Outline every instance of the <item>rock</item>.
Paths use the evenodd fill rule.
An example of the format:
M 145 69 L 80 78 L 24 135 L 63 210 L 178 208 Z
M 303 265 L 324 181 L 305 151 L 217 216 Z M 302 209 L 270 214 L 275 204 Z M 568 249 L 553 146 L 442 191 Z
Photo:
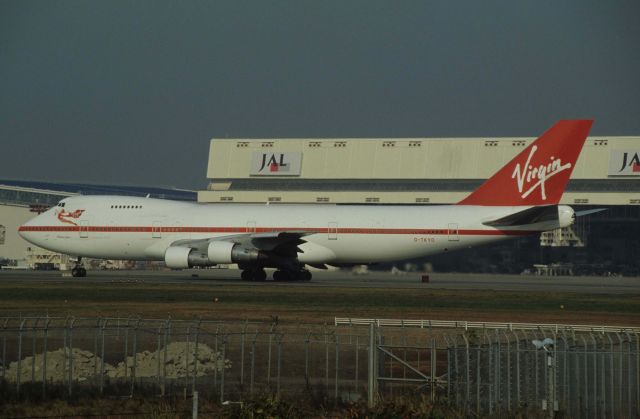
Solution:
M 73 358 L 71 363 L 73 368 L 72 377 L 74 380 L 83 381 L 95 376 L 95 370 L 99 371 L 101 367 L 101 359 L 90 352 L 78 348 L 74 348 L 70 351 L 64 347 L 57 350 L 47 352 L 46 361 L 46 377 L 47 381 L 56 382 L 62 382 L 68 378 L 69 374 L 69 358 Z M 20 370 L 20 380 L 22 383 L 31 381 L 33 371 L 34 380 L 38 382 L 42 382 L 43 376 L 42 372 L 44 365 L 44 358 L 43 354 L 36 354 L 35 359 L 31 356 L 26 357 L 21 361 Z M 5 378 L 9 381 L 16 382 L 18 370 L 18 361 L 10 363 L 5 373 Z M 113 370 L 113 366 L 104 363 L 104 371 L 106 376 Z

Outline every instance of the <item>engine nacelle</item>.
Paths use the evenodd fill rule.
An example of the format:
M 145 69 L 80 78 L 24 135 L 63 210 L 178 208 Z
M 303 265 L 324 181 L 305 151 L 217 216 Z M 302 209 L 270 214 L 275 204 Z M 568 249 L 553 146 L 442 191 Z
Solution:
M 558 205 L 558 223 L 560 227 L 567 227 L 575 223 L 575 213 L 573 209 L 569 206 L 563 205 Z
M 330 263 L 336 259 L 335 253 L 326 247 L 317 244 L 312 242 L 306 242 L 298 246 L 301 252 L 298 255 L 298 261 L 302 263 L 313 264 L 317 264 Z
M 190 267 L 189 262 L 189 254 L 194 250 L 188 247 L 171 246 L 165 250 L 165 263 L 167 267 L 177 269 L 182 269 Z
M 233 242 L 221 241 L 213 241 L 209 243 L 207 251 L 207 256 L 209 261 L 214 264 L 228 264 L 233 262 L 232 254 L 233 250 L 237 245 Z
M 206 253 L 197 250 L 186 246 L 171 246 L 165 250 L 165 263 L 167 267 L 177 269 L 184 269 L 196 266 L 211 266 L 219 264 L 242 263 L 249 263 L 266 259 L 267 255 L 257 249 L 251 248 L 246 248 L 236 243 L 224 241 L 211 241 L 208 246 Z

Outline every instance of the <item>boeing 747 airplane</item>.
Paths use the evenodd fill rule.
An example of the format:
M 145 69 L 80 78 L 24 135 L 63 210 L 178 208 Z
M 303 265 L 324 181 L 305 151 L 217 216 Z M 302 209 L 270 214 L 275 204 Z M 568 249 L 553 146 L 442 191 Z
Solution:
M 162 261 L 170 268 L 202 267 L 236 263 L 242 270 L 242 280 L 264 281 L 267 276 L 264 268 L 275 268 L 273 280 L 311 280 L 311 274 L 305 266 L 318 267 L 369 264 L 426 256 L 524 235 L 529 235 L 572 225 L 576 215 L 572 208 L 559 203 L 593 121 L 589 120 L 564 120 L 557 123 L 457 205 L 411 206 L 302 204 L 298 205 L 208 204 L 178 202 L 158 199 L 118 196 L 76 196 L 63 199 L 55 206 L 21 226 L 18 233 L 26 240 L 43 248 L 77 257 Z M 79 263 L 72 271 L 73 276 L 86 276 L 86 270 Z

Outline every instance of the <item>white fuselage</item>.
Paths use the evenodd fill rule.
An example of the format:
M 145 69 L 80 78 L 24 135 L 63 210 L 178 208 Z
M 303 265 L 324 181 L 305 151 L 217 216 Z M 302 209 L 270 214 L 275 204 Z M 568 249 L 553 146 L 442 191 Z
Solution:
M 527 207 L 465 206 L 457 205 L 427 206 L 294 205 L 202 204 L 143 198 L 115 196 L 79 196 L 65 199 L 59 204 L 20 227 L 20 234 L 27 240 L 46 249 L 76 256 L 111 259 L 144 260 L 163 260 L 166 249 L 178 240 L 191 240 L 250 233 L 263 233 L 277 231 L 309 231 L 299 249 L 298 258 L 301 263 L 351 264 L 379 262 L 413 258 L 482 244 L 514 236 L 530 234 L 559 227 L 556 223 L 540 223 L 517 228 L 498 228 L 487 226 L 483 222 L 508 215 Z

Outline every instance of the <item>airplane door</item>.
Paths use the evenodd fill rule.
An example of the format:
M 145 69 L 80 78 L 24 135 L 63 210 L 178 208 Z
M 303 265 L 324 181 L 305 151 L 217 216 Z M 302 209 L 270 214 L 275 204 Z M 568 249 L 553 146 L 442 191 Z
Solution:
M 249 233 L 255 233 L 256 231 L 256 222 L 254 221 L 248 221 L 246 225 L 246 232 Z
M 79 237 L 82 238 L 88 238 L 88 236 L 89 222 L 86 220 L 82 220 L 81 222 L 80 220 L 79 233 Z
M 161 224 L 159 221 L 155 221 L 152 225 L 152 238 L 160 238 L 162 237 L 161 232 Z
M 329 222 L 328 225 L 328 240 L 337 240 L 338 223 L 336 222 Z
M 458 224 L 456 223 L 449 223 L 448 226 L 448 240 L 451 241 L 459 241 L 459 231 Z

